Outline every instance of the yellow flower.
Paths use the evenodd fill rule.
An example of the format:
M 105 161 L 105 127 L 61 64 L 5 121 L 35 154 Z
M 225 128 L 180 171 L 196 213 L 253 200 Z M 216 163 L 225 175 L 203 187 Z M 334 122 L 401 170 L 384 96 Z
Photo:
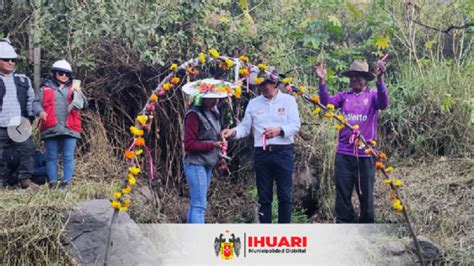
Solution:
M 244 77 L 246 77 L 250 74 L 249 73 L 248 69 L 244 68 L 242 68 L 239 70 L 239 74 Z
M 199 55 L 199 60 L 201 64 L 205 64 L 206 61 L 205 54 L 201 52 Z
M 338 130 L 340 130 L 344 128 L 344 125 L 342 124 L 340 125 L 335 125 L 335 128 Z
M 355 129 L 359 129 L 359 125 L 354 125 L 353 128 Z
M 175 78 L 174 76 L 171 80 L 171 83 L 176 85 L 177 84 L 180 82 L 180 78 L 175 76 Z
M 216 49 L 213 49 L 209 50 L 210 55 L 216 59 L 219 57 L 219 54 L 217 50 Z
M 261 84 L 264 80 L 264 78 L 254 77 L 254 83 L 257 85 Z
M 403 185 L 403 184 L 402 180 L 398 179 L 394 181 L 394 185 L 398 187 L 402 187 Z
M 143 152 L 143 150 L 141 149 L 137 149 L 135 152 L 136 155 L 141 155 Z
M 397 205 L 395 208 L 396 211 L 398 212 L 402 212 L 404 208 L 402 205 Z
M 281 83 L 288 84 L 292 82 L 292 78 L 287 77 L 289 78 L 285 78 L 281 81 L 283 82 Z
M 140 168 L 136 167 L 129 167 L 128 169 L 131 174 L 136 175 L 140 174 L 141 170 Z
M 120 192 L 115 192 L 113 195 L 115 199 L 120 199 L 122 195 L 122 193 Z
M 326 106 L 330 111 L 334 111 L 335 109 L 334 105 L 332 104 L 327 104 L 327 106 Z
M 342 124 L 345 124 L 346 122 L 344 116 L 341 114 L 340 113 L 337 117 L 339 121 L 340 120 Z
M 172 71 L 176 71 L 178 68 L 177 64 L 172 64 L 169 69 Z
M 158 100 L 158 96 L 154 94 L 152 94 L 150 98 L 150 101 L 153 102 L 157 102 Z
M 128 181 L 130 185 L 132 185 L 136 184 L 136 179 L 133 175 L 129 174 L 128 177 Z
M 258 68 L 264 71 L 268 70 L 268 66 L 265 64 L 258 64 Z
M 241 87 L 236 87 L 234 90 L 234 96 L 238 99 L 242 98 L 241 97 L 242 91 Z
M 114 201 L 111 202 L 111 207 L 115 209 L 119 209 L 121 206 L 120 202 L 114 200 Z
M 313 110 L 312 115 L 314 116 L 318 115 L 321 111 L 321 108 L 317 107 Z
M 128 207 L 122 206 L 122 208 L 121 206 L 119 210 L 123 212 L 127 211 L 128 209 Z
M 164 84 L 162 85 L 164 86 L 162 86 L 165 91 L 166 91 L 170 90 L 173 86 L 171 83 L 167 82 Z
M 329 113 L 325 113 L 323 116 L 326 118 L 333 118 L 335 114 L 331 112 L 327 112 Z
M 395 199 L 393 202 L 393 207 L 396 211 L 401 212 L 403 211 L 403 206 L 402 206 L 400 201 L 399 199 Z
M 390 185 L 392 183 L 392 179 L 386 179 L 385 178 L 384 183 Z
M 372 140 L 368 143 L 371 144 L 372 146 L 376 146 L 376 141 L 374 140 Z
M 136 128 L 138 127 L 132 126 L 131 125 L 130 130 L 131 134 L 138 137 L 142 136 L 144 133 L 145 132 L 141 129 Z
M 249 59 L 247 56 L 243 55 L 238 58 L 243 62 L 246 63 L 250 60 Z
M 225 62 L 227 66 L 227 68 L 232 68 L 230 67 L 234 66 L 234 62 L 231 60 L 227 58 L 226 57 Z
M 305 86 L 300 86 L 299 89 L 299 93 L 303 94 L 306 90 Z
M 135 134 L 139 129 L 138 128 L 134 126 L 130 126 L 130 132 L 132 135 L 136 135 Z
M 385 170 L 386 173 L 392 173 L 394 169 L 393 167 L 387 167 Z
M 132 189 L 130 185 L 128 185 L 120 191 L 124 194 L 128 194 L 130 193 Z
M 319 104 L 320 103 L 320 99 L 319 96 L 315 95 L 314 96 L 313 94 L 312 99 L 315 104 Z
M 144 115 L 141 115 L 137 116 L 136 120 L 138 121 L 141 126 L 145 126 L 146 123 L 148 119 L 148 116 Z

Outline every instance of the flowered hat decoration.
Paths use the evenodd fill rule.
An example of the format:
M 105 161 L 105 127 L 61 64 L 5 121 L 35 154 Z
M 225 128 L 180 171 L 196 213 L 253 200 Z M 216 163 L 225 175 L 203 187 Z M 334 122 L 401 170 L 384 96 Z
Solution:
M 209 79 L 198 80 L 193 82 L 188 83 L 183 86 L 182 89 L 188 96 L 191 102 L 198 106 L 202 104 L 201 103 L 203 98 L 225 98 L 231 96 L 233 84 L 229 82 L 209 78 Z

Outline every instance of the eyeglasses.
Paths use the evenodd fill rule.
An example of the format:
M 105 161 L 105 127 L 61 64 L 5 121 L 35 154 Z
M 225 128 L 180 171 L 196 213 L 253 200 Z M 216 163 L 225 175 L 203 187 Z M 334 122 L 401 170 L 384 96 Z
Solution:
M 56 75 L 61 76 L 68 76 L 68 73 L 60 71 L 58 71 L 57 70 Z
M 2 59 L 4 58 L 0 59 L 0 60 L 9 63 L 7 62 L 16 63 L 17 61 L 17 59 Z

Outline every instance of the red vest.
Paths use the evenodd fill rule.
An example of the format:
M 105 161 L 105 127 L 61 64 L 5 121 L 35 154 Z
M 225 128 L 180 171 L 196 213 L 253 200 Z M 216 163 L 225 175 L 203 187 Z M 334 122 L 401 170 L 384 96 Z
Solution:
M 41 121 L 40 127 L 42 131 L 49 128 L 53 128 L 57 124 L 57 120 L 55 108 L 55 89 L 48 87 L 44 87 L 43 96 L 43 108 L 47 115 L 46 119 Z M 72 130 L 80 133 L 82 132 L 81 119 L 79 112 L 77 109 L 74 108 L 67 114 L 66 127 Z M 72 101 L 72 87 L 70 86 L 68 90 L 68 106 Z

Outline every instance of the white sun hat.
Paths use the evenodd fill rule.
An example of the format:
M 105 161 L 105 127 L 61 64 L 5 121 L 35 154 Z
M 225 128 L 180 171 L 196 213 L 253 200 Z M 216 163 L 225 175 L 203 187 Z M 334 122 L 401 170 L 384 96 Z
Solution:
M 65 60 L 63 59 L 64 60 L 59 60 L 55 62 L 52 66 L 51 71 L 60 71 L 68 73 L 72 73 L 72 68 L 70 64 Z
M 204 79 L 185 84 L 182 89 L 185 93 L 191 96 L 197 96 L 201 98 L 225 98 L 230 96 L 232 90 L 233 84 L 229 82 L 221 80 L 211 79 Z

